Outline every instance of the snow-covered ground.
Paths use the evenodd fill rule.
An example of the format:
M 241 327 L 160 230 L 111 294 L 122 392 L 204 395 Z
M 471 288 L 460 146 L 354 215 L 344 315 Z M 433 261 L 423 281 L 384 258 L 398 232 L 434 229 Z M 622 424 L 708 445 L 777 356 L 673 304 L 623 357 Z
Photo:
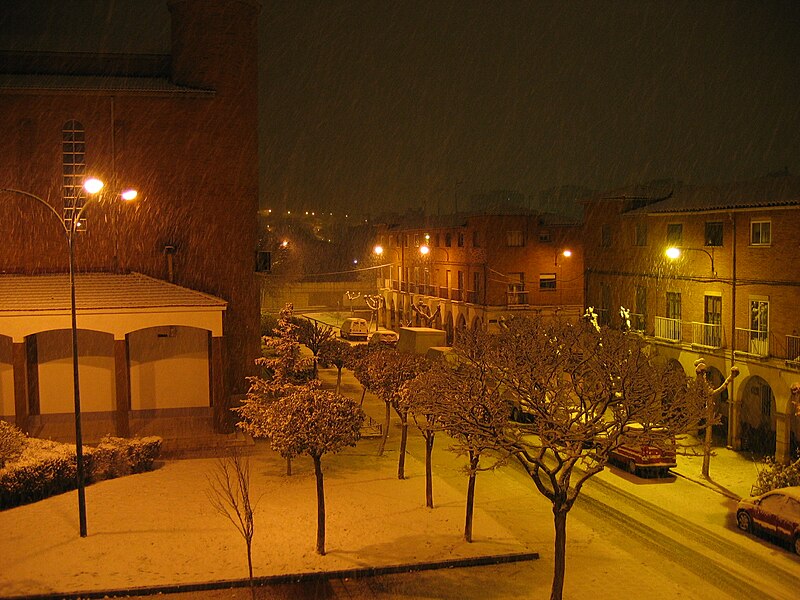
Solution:
M 258 497 L 254 546 L 255 576 L 263 576 L 403 564 L 526 551 L 539 552 L 540 560 L 489 568 L 481 567 L 420 574 L 413 579 L 418 587 L 438 577 L 440 592 L 409 591 L 407 598 L 548 598 L 552 569 L 552 516 L 549 506 L 518 470 L 511 467 L 478 475 L 473 544 L 462 541 L 465 479 L 459 470 L 463 460 L 446 451 L 446 441 L 438 440 L 435 455 L 434 510 L 425 508 L 424 479 L 420 440 L 415 435 L 406 467 L 407 480 L 396 479 L 398 430 L 393 429 L 387 454 L 377 457 L 377 439 L 363 439 L 357 447 L 323 459 L 327 514 L 327 556 L 315 554 L 316 507 L 313 468 L 308 458 L 296 460 L 293 477 L 284 476 L 285 463 L 261 441 L 250 459 L 253 495 Z M 214 458 L 166 462 L 152 472 L 99 483 L 87 488 L 88 538 L 79 538 L 76 492 L 0 512 L 0 596 L 106 590 L 239 579 L 247 575 L 244 543 L 232 525 L 213 510 L 206 496 L 207 477 L 215 467 Z M 733 597 L 717 587 L 707 587 L 704 573 L 673 561 L 667 566 L 647 544 L 635 544 L 613 532 L 590 508 L 578 505 L 570 516 L 565 597 L 602 599 L 623 597 L 720 599 Z M 800 573 L 800 561 L 786 550 L 735 531 L 730 524 L 719 524 L 735 503 L 725 495 L 745 495 L 756 478 L 755 466 L 742 456 L 723 449 L 710 465 L 714 484 L 692 482 L 682 478 L 666 483 L 640 480 L 614 470 L 600 474 L 596 493 L 602 495 L 604 482 L 620 485 L 624 493 L 673 510 L 678 502 L 681 516 L 720 530 L 719 542 L 754 550 L 767 565 Z M 679 473 L 700 482 L 700 459 L 680 459 Z M 368 396 L 365 407 L 376 420 L 383 414 L 383 404 Z M 773 598 L 794 598 L 797 589 L 783 590 L 778 583 L 769 591 Z M 345 391 L 360 395 L 359 385 L 347 374 Z M 332 382 L 336 372 L 323 370 L 323 377 Z

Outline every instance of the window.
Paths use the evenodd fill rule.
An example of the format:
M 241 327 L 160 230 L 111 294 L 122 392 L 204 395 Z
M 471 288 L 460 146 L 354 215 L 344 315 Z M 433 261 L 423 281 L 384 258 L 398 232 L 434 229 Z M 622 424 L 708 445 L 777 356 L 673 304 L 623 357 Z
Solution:
M 554 273 L 542 273 L 539 277 L 539 290 L 546 291 L 555 290 L 557 285 L 556 274 Z
M 414 247 L 419 247 L 420 245 L 420 241 L 419 236 L 418 234 L 414 234 Z
M 439 247 L 440 245 L 440 235 L 439 233 L 435 233 L 433 237 L 434 241 L 434 247 Z
M 524 236 L 522 230 L 512 230 L 507 232 L 507 240 L 506 245 L 510 247 L 520 247 L 524 246 Z
M 551 242 L 551 235 L 549 231 L 545 230 L 539 232 L 539 242 L 542 243 L 547 243 Z
M 611 232 L 611 228 L 609 224 L 603 224 L 601 228 L 601 247 L 610 247 L 611 245 L 612 237 Z
M 451 247 L 452 245 L 452 235 L 450 232 L 446 232 L 448 233 L 445 233 L 445 246 L 447 247 Z
M 481 274 L 478 272 L 473 272 L 473 290 L 471 290 L 475 293 L 476 297 L 480 294 L 481 288 Z
M 67 226 L 71 227 L 73 217 L 79 213 L 85 201 L 82 185 L 86 174 L 85 151 L 86 147 L 85 138 L 85 131 L 83 125 L 75 120 L 70 120 L 62 127 L 62 163 L 63 185 L 63 217 Z M 81 217 L 81 222 L 76 224 L 76 229 L 85 230 L 85 218 Z
M 460 247 L 464 247 L 465 243 L 465 234 L 462 232 L 458 232 L 457 237 L 457 246 Z
M 508 289 L 508 303 L 511 305 L 519 305 L 527 303 L 527 297 L 525 289 L 525 281 L 523 272 L 517 273 L 508 273 L 507 277 L 509 278 Z
M 751 245 L 771 245 L 771 221 L 753 221 L 751 224 Z
M 480 240 L 479 233 L 476 229 L 472 234 L 472 246 L 475 248 L 480 248 Z
M 647 223 L 636 223 L 635 228 L 635 240 L 634 244 L 637 246 L 647 246 Z
M 636 286 L 635 293 L 635 313 L 631 315 L 632 319 L 632 328 L 637 331 L 644 331 L 646 326 L 647 316 L 647 288 L 644 286 Z
M 271 253 L 268 251 L 257 251 L 256 256 L 256 272 L 265 273 L 271 273 Z
M 671 223 L 667 225 L 667 244 L 670 246 L 676 246 L 682 244 L 682 224 L 678 223 Z
M 723 222 L 705 222 L 705 246 L 723 246 Z
M 680 320 L 681 318 L 681 294 L 678 292 L 666 292 L 666 318 Z

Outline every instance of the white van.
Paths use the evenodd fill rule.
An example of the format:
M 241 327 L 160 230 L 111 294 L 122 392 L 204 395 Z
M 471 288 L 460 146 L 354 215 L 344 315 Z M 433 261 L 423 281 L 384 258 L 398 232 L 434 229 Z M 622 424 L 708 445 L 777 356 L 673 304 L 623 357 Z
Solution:
M 362 318 L 346 318 L 342 324 L 340 334 L 343 339 L 351 340 L 352 339 L 361 339 L 365 341 L 367 340 L 368 332 L 368 325 L 366 320 Z

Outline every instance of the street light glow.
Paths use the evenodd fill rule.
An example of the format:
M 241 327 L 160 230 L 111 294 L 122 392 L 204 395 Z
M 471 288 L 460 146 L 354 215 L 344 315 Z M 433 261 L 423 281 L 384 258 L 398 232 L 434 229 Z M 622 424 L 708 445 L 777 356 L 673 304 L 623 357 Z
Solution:
M 430 248 L 426 245 L 422 245 L 421 247 L 420 245 L 419 252 L 424 256 L 426 255 L 430 252 Z
M 138 194 L 137 190 L 133 189 L 125 189 L 121 194 L 121 198 L 126 201 L 131 201 L 137 198 Z
M 374 254 L 380 256 L 382 255 L 384 250 L 382 246 L 380 245 L 376 245 L 373 250 Z
M 665 255 L 670 259 L 674 260 L 680 258 L 681 254 L 681 250 L 679 248 L 675 247 L 670 247 L 665 251 Z
M 103 181 L 97 178 L 89 178 L 84 182 L 83 187 L 86 192 L 90 194 L 95 194 L 99 192 L 104 186 Z
M 565 249 L 562 254 L 563 254 L 564 257 L 571 257 L 572 255 L 572 251 L 569 249 Z

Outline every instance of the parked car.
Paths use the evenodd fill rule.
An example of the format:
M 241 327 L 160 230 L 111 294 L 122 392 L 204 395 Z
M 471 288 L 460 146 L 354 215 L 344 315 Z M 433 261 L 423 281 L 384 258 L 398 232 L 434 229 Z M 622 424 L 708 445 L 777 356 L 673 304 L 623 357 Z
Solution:
M 676 438 L 664 429 L 659 427 L 651 428 L 646 436 L 641 425 L 637 423 L 625 425 L 621 443 L 609 453 L 609 463 L 623 469 L 636 476 L 647 477 L 665 478 L 669 476 L 669 470 L 677 466 L 676 457 Z
M 763 534 L 767 537 L 775 538 L 790 544 L 795 553 L 800 554 L 800 485 L 772 490 L 760 495 L 741 499 L 738 504 L 737 511 L 737 526 L 743 531 Z
M 354 318 L 346 318 L 342 324 L 340 330 L 340 334 L 343 339 L 351 340 L 356 340 L 360 339 L 366 341 L 368 334 L 368 324 L 366 320 L 362 318 Z
M 399 336 L 396 332 L 389 330 L 380 330 L 372 333 L 369 338 L 369 345 L 376 345 L 381 344 L 396 347 L 399 337 Z

